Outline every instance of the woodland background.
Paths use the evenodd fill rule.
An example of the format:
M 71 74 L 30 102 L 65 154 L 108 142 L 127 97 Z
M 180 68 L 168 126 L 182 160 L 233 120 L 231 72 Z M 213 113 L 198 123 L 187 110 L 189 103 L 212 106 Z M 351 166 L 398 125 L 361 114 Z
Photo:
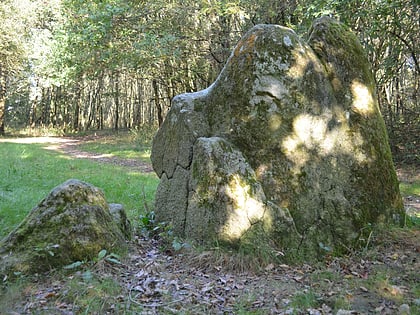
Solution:
M 20 128 L 48 127 L 65 133 L 93 129 L 111 129 L 141 128 L 145 126 L 159 126 L 170 106 L 170 100 L 177 94 L 196 91 L 208 87 L 216 78 L 239 38 L 256 23 L 273 23 L 291 27 L 304 38 L 313 20 L 322 15 L 330 15 L 347 24 L 359 37 L 370 59 L 376 80 L 379 104 L 387 126 L 394 155 L 404 151 L 404 162 L 419 162 L 418 137 L 420 130 L 420 67 L 419 63 L 420 23 L 419 0 L 267 0 L 259 1 L 237 0 L 90 0 L 1 0 L 0 5 L 0 134 Z

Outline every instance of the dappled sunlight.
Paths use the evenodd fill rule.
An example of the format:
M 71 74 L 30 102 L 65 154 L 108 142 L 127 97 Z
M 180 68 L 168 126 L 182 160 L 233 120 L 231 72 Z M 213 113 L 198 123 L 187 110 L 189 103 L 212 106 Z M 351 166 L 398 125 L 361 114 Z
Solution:
M 357 112 L 367 115 L 372 113 L 374 109 L 374 99 L 371 92 L 367 86 L 355 80 L 354 80 L 351 85 L 351 89 L 353 98 L 352 107 L 357 110 Z
M 0 143 L 7 143 L 28 144 L 33 144 L 37 143 L 44 144 L 50 143 L 52 144 L 73 143 L 77 143 L 79 140 L 60 137 L 53 137 L 47 136 L 45 137 L 30 137 L 8 138 L 0 138 Z
M 288 72 L 288 75 L 293 78 L 300 78 L 304 77 L 306 72 L 307 72 L 309 64 L 309 61 L 317 59 L 316 58 L 315 54 L 310 53 L 308 49 L 303 49 L 305 48 L 301 47 L 293 50 L 292 55 L 293 53 L 293 58 L 295 59 L 293 65 Z
M 368 161 L 367 155 L 359 151 L 355 152 L 353 148 L 355 145 L 360 146 L 364 143 L 362 137 L 358 132 L 353 133 L 351 138 L 348 136 L 349 128 L 347 122 L 342 122 L 330 131 L 328 127 L 331 117 L 325 116 L 316 116 L 308 114 L 301 114 L 296 117 L 293 123 L 293 133 L 285 138 L 282 143 L 282 148 L 287 157 L 299 167 L 303 166 L 311 156 L 309 151 L 314 150 L 322 157 L 339 154 L 345 154 L 353 156 L 356 161 L 360 163 Z
M 73 153 L 73 158 L 91 159 L 96 160 L 94 159 L 98 159 L 109 158 L 114 157 L 114 154 L 98 154 L 94 155 L 88 152 L 79 152 L 74 154 Z
M 260 200 L 256 199 L 252 191 L 252 187 L 248 184 L 244 183 L 244 181 L 239 175 L 235 174 L 226 186 L 226 194 L 233 201 L 233 208 L 230 212 L 228 217 L 225 221 L 224 225 L 220 228 L 220 233 L 223 238 L 228 241 L 235 241 L 241 238 L 244 233 L 251 227 L 251 225 L 262 220 L 265 212 L 265 204 Z
M 293 121 L 293 134 L 284 138 L 282 146 L 288 158 L 299 166 L 304 165 L 310 157 L 310 154 L 306 151 L 322 147 L 326 137 L 327 125 L 327 121 L 325 117 L 318 117 L 307 114 L 301 114 Z M 325 143 L 326 151 L 332 146 L 332 139 Z
M 400 212 L 389 155 L 386 149 L 386 137 L 375 105 L 374 84 L 370 79 L 364 57 L 357 63 L 346 55 L 340 55 L 343 48 L 353 54 L 353 44 L 357 46 L 357 40 L 333 24 L 331 31 L 338 39 L 326 37 L 313 37 L 317 50 L 288 30 L 267 25 L 257 26 L 241 40 L 210 92 L 204 97 L 189 95 L 188 103 L 184 96 L 175 98 L 168 119 L 185 111 L 193 113 L 180 124 L 163 123 L 154 140 L 152 161 L 161 179 L 156 195 L 155 209 L 163 222 L 172 222 L 176 233 L 204 244 L 217 240 L 242 248 L 256 249 L 266 241 L 268 247 L 287 251 L 287 255 L 302 254 L 305 258 L 322 259 L 328 252 L 340 254 L 351 250 L 365 226 L 386 220 L 385 216 Z
M 282 123 L 282 119 L 280 114 L 276 113 L 275 113 L 271 115 L 270 116 L 268 119 L 268 124 L 270 131 L 274 132 L 280 128 Z
M 144 160 L 145 159 L 150 160 L 150 156 L 151 154 L 150 150 L 141 151 L 133 150 L 126 150 L 124 151 L 115 151 L 114 154 L 119 157 L 124 158 L 135 159 L 139 158 Z
M 321 157 L 325 157 L 330 155 L 345 154 L 353 157 L 358 163 L 371 162 L 367 155 L 360 150 L 355 151 L 354 147 L 362 147 L 364 142 L 363 138 L 359 131 L 351 132 L 350 124 L 351 120 L 350 113 L 346 111 L 339 106 L 336 106 L 334 115 L 327 111 L 322 115 L 301 114 L 296 117 L 293 122 L 293 132 L 282 141 L 282 148 L 287 157 L 299 167 L 308 162 L 311 150 L 316 150 Z M 352 107 L 359 113 L 366 115 L 371 114 L 374 110 L 374 98 L 367 86 L 357 81 L 353 81 L 351 85 L 352 95 Z M 333 127 L 328 126 L 333 122 Z

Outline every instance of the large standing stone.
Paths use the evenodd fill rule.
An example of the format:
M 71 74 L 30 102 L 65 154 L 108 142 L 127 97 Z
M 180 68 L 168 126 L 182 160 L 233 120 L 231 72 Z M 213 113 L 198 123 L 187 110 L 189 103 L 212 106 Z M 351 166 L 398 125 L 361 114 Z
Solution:
M 130 237 L 131 227 L 124 210 L 121 205 L 107 203 L 101 190 L 87 183 L 75 179 L 71 179 L 53 189 L 48 196 L 39 203 L 29 214 L 19 226 L 0 242 L 0 254 L 2 258 L 0 265 L 0 272 L 6 274 L 13 272 L 31 273 L 48 270 L 55 267 L 60 267 L 78 261 L 89 260 L 96 257 L 101 250 L 105 249 L 109 251 L 123 249 L 126 245 L 126 239 Z
M 172 223 L 176 234 L 204 242 L 224 242 L 235 245 L 250 244 L 257 248 L 267 245 L 290 256 L 298 251 L 301 256 L 316 257 L 330 250 L 338 251 L 353 247 L 371 224 L 402 221 L 404 213 L 384 123 L 376 101 L 374 80 L 367 59 L 357 38 L 340 23 L 326 17 L 315 21 L 311 29 L 309 43 L 304 42 L 290 29 L 274 25 L 258 25 L 248 32 L 239 42 L 218 78 L 208 89 L 195 93 L 180 95 L 174 98 L 171 109 L 153 142 L 152 158 L 153 166 L 161 180 L 156 195 L 155 211 L 157 220 Z

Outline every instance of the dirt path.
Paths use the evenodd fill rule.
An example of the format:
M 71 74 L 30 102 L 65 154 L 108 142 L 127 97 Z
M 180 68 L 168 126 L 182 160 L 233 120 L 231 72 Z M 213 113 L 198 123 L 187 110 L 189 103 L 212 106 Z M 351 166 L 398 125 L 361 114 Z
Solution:
M 84 151 L 80 150 L 79 147 L 83 142 L 93 140 L 93 136 L 87 136 L 83 137 L 76 137 L 72 138 L 60 137 L 48 137 L 14 138 L 0 138 L 0 143 L 5 142 L 29 144 L 32 143 L 38 143 L 45 144 L 47 149 L 61 152 L 74 158 L 83 159 L 87 159 L 103 163 L 116 165 L 125 167 L 144 173 L 152 173 L 153 169 L 151 165 L 137 159 L 125 159 L 113 156 L 112 154 L 102 154 Z
M 102 163 L 111 164 L 126 167 L 131 169 L 137 171 L 144 173 L 150 173 L 154 172 L 151 165 L 137 159 L 125 159 L 113 156 L 112 154 L 102 154 L 90 152 L 83 151 L 79 149 L 79 145 L 87 140 L 82 138 L 83 139 L 77 140 L 67 139 L 71 141 L 66 141 L 62 142 L 57 145 L 47 147 L 50 149 L 61 151 L 66 154 L 72 157 L 77 158 L 93 160 Z

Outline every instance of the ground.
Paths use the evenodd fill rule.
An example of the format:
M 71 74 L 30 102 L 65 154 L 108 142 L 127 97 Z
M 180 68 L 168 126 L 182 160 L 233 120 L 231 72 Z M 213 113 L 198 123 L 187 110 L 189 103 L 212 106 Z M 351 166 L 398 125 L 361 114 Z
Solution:
M 326 257 L 325 261 L 314 265 L 302 264 L 292 266 L 284 264 L 257 266 L 255 262 L 218 250 L 204 252 L 190 249 L 179 240 L 149 236 L 140 233 L 133 241 L 127 258 L 117 259 L 111 255 L 105 255 L 84 268 L 70 268 L 67 273 L 51 273 L 35 276 L 32 283 L 24 282 L 4 293 L 9 302 L 6 308 L 0 310 L 7 314 L 342 314 L 420 314 L 420 229 L 406 228 L 371 234 L 364 249 L 341 258 Z M 146 172 L 153 171 L 148 163 L 83 152 L 77 146 L 90 138 L 58 138 L 49 148 L 59 150 L 74 157 L 94 159 L 101 163 L 113 163 Z M 418 179 L 419 169 L 412 165 L 408 168 L 398 167 L 398 174 L 401 181 L 409 182 Z M 405 204 L 413 212 L 420 212 L 420 196 L 405 196 Z M 19 294 L 13 294 L 12 290 L 18 290 Z

